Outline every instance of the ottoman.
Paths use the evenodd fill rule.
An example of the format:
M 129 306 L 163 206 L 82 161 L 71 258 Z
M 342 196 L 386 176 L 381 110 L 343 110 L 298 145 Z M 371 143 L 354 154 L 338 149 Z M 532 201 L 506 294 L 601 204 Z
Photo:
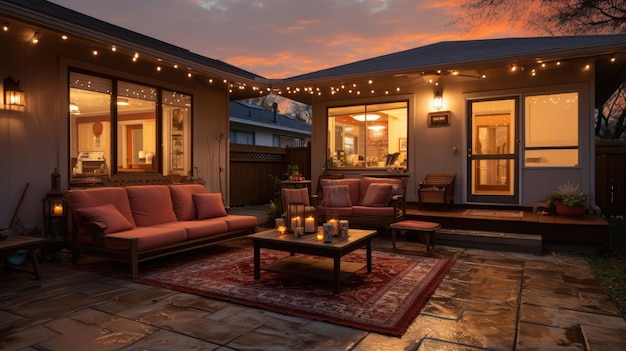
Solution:
M 399 230 L 399 232 L 404 235 L 408 231 L 413 231 L 424 234 L 427 253 L 430 253 L 435 246 L 435 231 L 441 228 L 441 225 L 438 223 L 421 221 L 409 220 L 404 220 L 402 221 L 396 222 L 390 225 L 391 230 L 392 242 L 393 249 L 397 248 L 396 247 L 396 234 Z

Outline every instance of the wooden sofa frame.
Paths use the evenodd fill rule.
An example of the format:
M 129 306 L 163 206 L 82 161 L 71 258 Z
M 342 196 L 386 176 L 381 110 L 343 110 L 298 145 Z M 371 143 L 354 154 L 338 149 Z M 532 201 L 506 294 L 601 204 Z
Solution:
M 422 181 L 418 184 L 418 206 L 421 208 L 423 204 L 442 204 L 446 206 L 454 204 L 454 186 L 456 174 L 427 173 Z

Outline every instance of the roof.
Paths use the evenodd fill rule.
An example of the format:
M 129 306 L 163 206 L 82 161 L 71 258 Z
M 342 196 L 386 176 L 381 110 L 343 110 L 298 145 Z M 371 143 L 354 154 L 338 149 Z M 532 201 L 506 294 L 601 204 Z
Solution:
M 230 101 L 230 112 L 231 122 L 245 123 L 274 129 L 280 129 L 310 135 L 311 131 L 311 125 L 295 118 L 287 115 L 276 113 L 276 121 L 274 121 L 274 111 L 266 109 L 260 106 L 240 101 Z
M 588 36 L 564 36 L 496 39 L 442 42 L 364 60 L 289 78 L 283 81 L 289 82 L 379 72 L 388 72 L 414 70 L 429 70 L 462 65 L 466 66 L 505 61 L 510 62 L 554 58 L 566 55 L 570 57 L 583 57 L 590 54 L 596 55 L 604 51 L 619 50 L 626 50 L 626 35 L 592 35 Z
M 2 11 L 26 21 L 43 25 L 48 25 L 50 29 L 74 31 L 68 34 L 86 37 L 116 38 L 120 41 L 165 54 L 206 67 L 210 67 L 225 73 L 252 80 L 265 79 L 262 77 L 219 60 L 209 58 L 192 52 L 188 50 L 153 38 L 94 18 L 56 4 L 47 1 L 37 0 L 0 0 Z

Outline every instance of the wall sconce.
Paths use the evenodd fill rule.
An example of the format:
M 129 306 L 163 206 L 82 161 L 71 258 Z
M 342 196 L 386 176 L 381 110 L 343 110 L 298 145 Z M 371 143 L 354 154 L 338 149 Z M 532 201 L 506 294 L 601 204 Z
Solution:
M 12 106 L 24 106 L 25 104 L 24 92 L 19 85 L 19 81 L 16 81 L 10 76 L 3 80 L 4 94 L 4 101 L 5 105 Z
M 442 94 L 440 91 L 436 91 L 434 95 L 433 102 L 433 108 L 438 109 L 436 110 L 441 110 L 441 109 L 443 106 L 443 101 Z

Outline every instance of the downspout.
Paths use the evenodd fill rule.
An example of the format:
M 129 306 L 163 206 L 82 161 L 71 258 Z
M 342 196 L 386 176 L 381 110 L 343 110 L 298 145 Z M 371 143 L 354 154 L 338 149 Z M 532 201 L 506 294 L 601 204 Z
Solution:
M 277 107 L 278 105 L 275 101 L 272 105 L 273 113 L 273 123 L 277 124 Z

